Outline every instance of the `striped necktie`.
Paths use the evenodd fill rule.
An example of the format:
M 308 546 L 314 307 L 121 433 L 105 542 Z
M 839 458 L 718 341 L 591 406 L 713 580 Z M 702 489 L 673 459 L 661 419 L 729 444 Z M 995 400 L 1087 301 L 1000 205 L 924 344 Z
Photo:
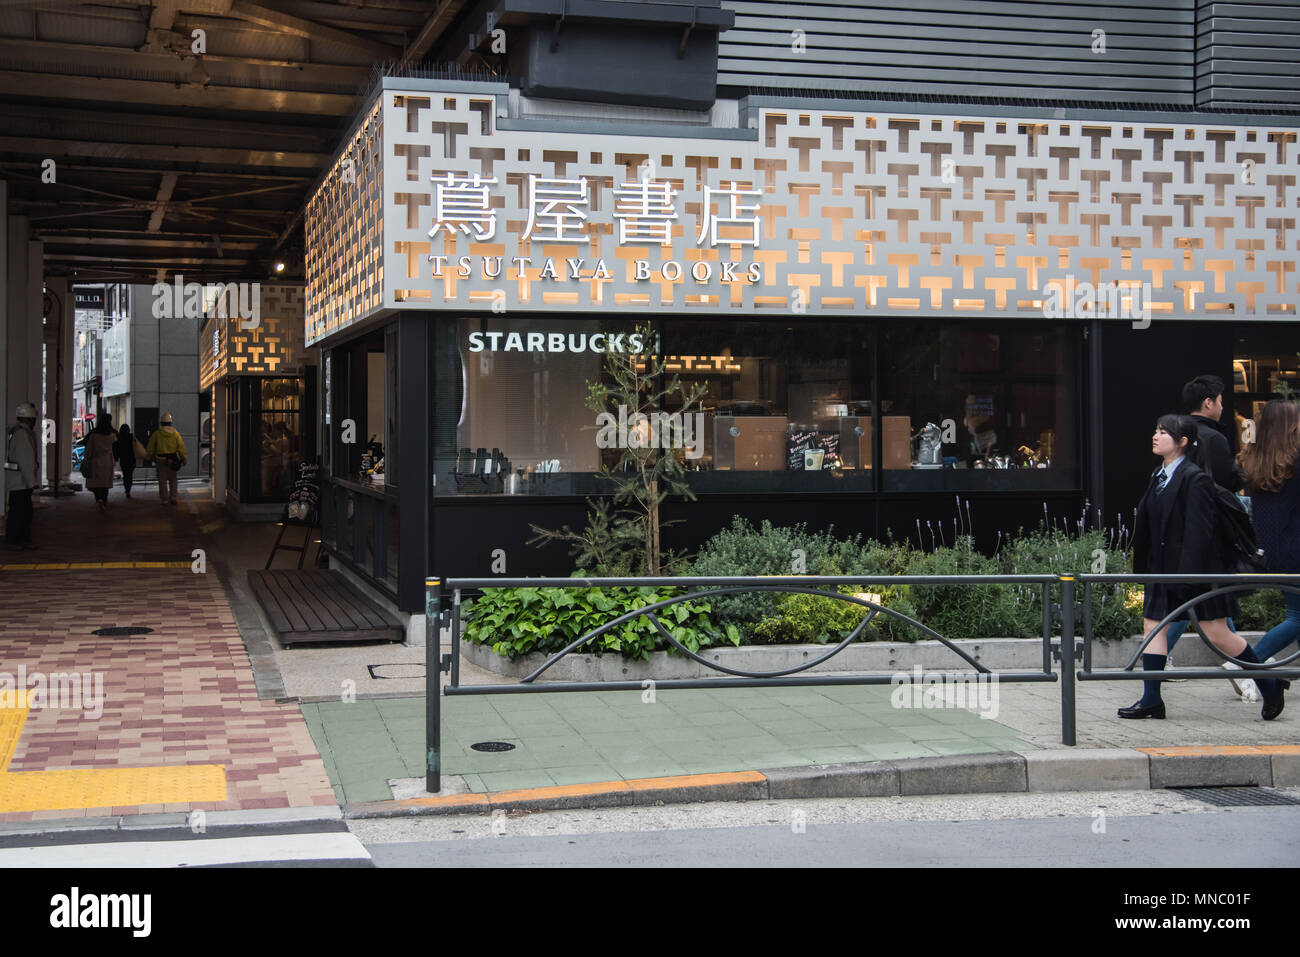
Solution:
M 1160 477 L 1154 493 L 1158 495 L 1162 494 L 1168 483 L 1169 477 L 1168 473 L 1162 469 L 1160 473 Z

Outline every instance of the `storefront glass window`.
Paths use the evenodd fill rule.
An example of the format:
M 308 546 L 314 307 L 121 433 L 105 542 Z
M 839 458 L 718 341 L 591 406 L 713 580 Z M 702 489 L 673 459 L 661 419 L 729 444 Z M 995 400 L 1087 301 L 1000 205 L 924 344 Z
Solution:
M 1257 422 L 1265 404 L 1272 399 L 1285 398 L 1300 399 L 1300 342 L 1294 331 L 1279 327 L 1255 331 L 1237 338 L 1233 366 L 1233 382 L 1227 387 L 1233 392 L 1224 402 L 1230 401 L 1237 427 L 1238 445 L 1250 440 L 1248 421 Z
M 870 488 L 871 457 L 871 330 L 869 324 L 818 322 L 797 327 L 783 323 L 672 320 L 656 324 L 654 333 L 668 362 L 668 373 L 707 388 L 702 402 L 684 418 L 680 407 L 665 404 L 662 428 L 650 431 L 681 460 L 692 486 L 701 492 Z M 636 355 L 652 352 L 653 344 L 640 341 L 632 323 L 597 320 L 502 320 L 484 317 L 458 321 L 454 349 L 440 349 L 441 379 L 455 387 L 440 387 L 438 494 L 589 494 L 609 490 L 596 473 L 619 459 L 618 439 L 636 426 L 612 408 L 615 442 L 585 403 L 589 384 L 603 380 L 606 352 Z
M 1079 487 L 1078 450 L 1078 401 L 1079 331 L 1071 327 L 914 323 L 888 325 L 883 329 L 880 392 L 884 490 L 1007 489 L 1071 489 Z
M 674 319 L 655 322 L 653 335 L 672 375 L 706 388 L 702 402 L 688 415 L 666 403 L 661 429 L 647 430 L 677 456 L 698 493 L 980 489 L 1077 489 L 1080 483 L 1078 416 L 1080 331 L 1068 326 L 957 323 L 733 321 Z M 615 348 L 637 355 L 654 350 L 654 343 L 633 343 L 631 323 L 589 320 L 475 318 L 456 322 L 454 346 L 443 336 L 439 350 L 437 494 L 591 494 L 609 490 L 599 468 L 616 465 L 620 452 L 585 401 L 589 384 L 603 379 L 605 350 Z M 616 438 L 636 427 L 612 410 Z M 880 383 L 873 383 L 876 341 L 880 341 Z

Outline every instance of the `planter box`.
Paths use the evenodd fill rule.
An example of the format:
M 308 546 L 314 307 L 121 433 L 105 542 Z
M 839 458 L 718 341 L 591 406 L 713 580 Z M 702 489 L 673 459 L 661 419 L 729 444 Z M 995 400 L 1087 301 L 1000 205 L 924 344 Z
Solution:
M 647 662 L 626 659 L 616 653 L 602 656 L 571 653 L 552 666 L 538 681 L 613 681 L 726 676 L 680 655 L 654 651 Z M 941 643 L 933 640 L 913 643 L 870 642 L 853 644 L 829 660 L 804 673 L 837 673 L 910 671 L 916 664 L 927 670 L 967 671 L 970 666 Z M 768 645 L 705 649 L 700 656 L 728 667 L 749 671 L 777 671 L 795 667 L 828 652 L 830 645 Z M 981 664 L 995 671 L 1023 670 L 1035 671 L 1041 668 L 1041 639 L 995 639 L 956 640 L 955 644 Z M 490 647 L 461 641 L 461 653 L 466 661 L 507 678 L 522 678 L 542 665 L 549 656 L 534 652 L 512 661 L 496 654 Z M 1122 668 L 1141 644 L 1140 635 L 1119 641 L 1093 643 L 1093 668 Z M 1194 635 L 1184 637 L 1176 647 L 1175 660 L 1178 667 L 1216 666 L 1222 662 Z

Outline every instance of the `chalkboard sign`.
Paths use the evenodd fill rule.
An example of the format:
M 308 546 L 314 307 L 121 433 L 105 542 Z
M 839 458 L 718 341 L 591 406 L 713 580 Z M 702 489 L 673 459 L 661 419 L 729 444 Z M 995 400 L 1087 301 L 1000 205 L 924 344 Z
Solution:
M 839 449 L 840 437 L 838 433 L 793 426 L 788 438 L 787 448 L 788 452 L 787 469 L 798 471 L 809 470 L 809 461 L 805 453 L 812 450 L 822 451 L 820 469 L 841 468 Z
M 298 467 L 298 475 L 290 492 L 285 514 L 285 521 L 314 526 L 318 525 L 318 514 L 320 498 L 320 489 L 318 477 L 319 466 L 315 464 L 301 463 Z

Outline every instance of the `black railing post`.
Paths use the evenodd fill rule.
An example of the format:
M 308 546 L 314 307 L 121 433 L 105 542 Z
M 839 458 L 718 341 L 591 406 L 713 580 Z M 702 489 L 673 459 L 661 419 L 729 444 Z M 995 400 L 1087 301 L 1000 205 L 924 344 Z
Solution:
M 440 579 L 430 578 L 426 580 L 425 597 L 426 687 L 426 791 L 437 794 L 440 790 L 440 684 L 440 625 L 442 598 L 442 584 Z
M 1075 580 L 1072 575 L 1060 575 L 1061 627 L 1060 651 L 1061 657 L 1061 690 L 1062 744 L 1073 747 L 1076 742 L 1075 638 L 1074 633 L 1074 592 Z

